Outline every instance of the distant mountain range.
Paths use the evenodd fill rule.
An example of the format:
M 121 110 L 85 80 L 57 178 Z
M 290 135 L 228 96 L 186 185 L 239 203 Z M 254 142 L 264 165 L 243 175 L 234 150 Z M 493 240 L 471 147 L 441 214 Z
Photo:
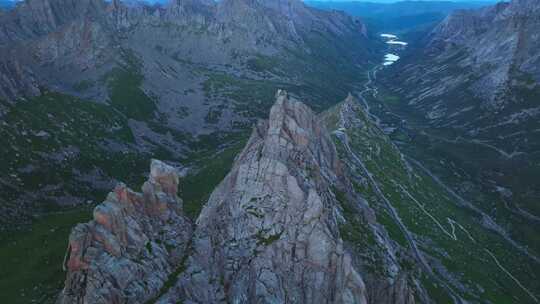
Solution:
M 362 17 L 371 30 L 376 31 L 388 31 L 397 32 L 406 30 L 411 31 L 417 28 L 433 25 L 443 20 L 451 11 L 459 9 L 475 8 L 488 5 L 494 1 L 489 2 L 479 1 L 380 1 L 312 1 L 305 2 L 311 6 L 328 10 L 339 10 L 344 11 L 354 16 Z

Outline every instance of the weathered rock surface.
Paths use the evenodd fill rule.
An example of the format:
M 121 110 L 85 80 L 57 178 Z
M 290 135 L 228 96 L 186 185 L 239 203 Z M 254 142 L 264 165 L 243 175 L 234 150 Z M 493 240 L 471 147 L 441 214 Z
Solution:
M 64 289 L 57 303 L 143 303 L 157 295 L 170 275 L 180 267 L 192 236 L 191 221 L 182 214 L 182 201 L 177 196 L 179 177 L 175 169 L 157 160 L 152 160 L 149 180 L 142 186 L 142 193 L 134 192 L 121 183 L 108 196 L 106 200 L 95 208 L 93 221 L 77 225 L 71 233 L 64 266 L 68 273 Z
M 19 96 L 24 95 L 36 95 L 40 93 L 38 86 L 31 71 L 25 70 L 15 59 L 10 61 L 0 61 L 0 81 L 2 85 L 2 89 L 0 98 L 3 98 L 7 100 L 13 100 Z
M 225 179 L 213 193 L 198 220 L 193 244 L 194 254 L 188 259 L 188 268 L 174 289 L 162 299 L 161 303 L 167 303 L 176 297 L 184 298 L 188 303 L 286 303 L 366 303 L 364 282 L 352 263 L 351 256 L 345 251 L 337 226 L 337 204 L 330 183 L 337 182 L 341 169 L 334 146 L 328 134 L 312 111 L 300 102 L 290 99 L 285 91 L 279 91 L 268 122 L 262 122 L 257 126 L 243 152 L 237 157 L 234 167 Z

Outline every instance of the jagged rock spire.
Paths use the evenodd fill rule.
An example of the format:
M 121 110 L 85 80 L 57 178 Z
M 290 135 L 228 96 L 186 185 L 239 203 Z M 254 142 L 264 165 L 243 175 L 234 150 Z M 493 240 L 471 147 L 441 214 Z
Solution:
M 244 150 L 237 158 L 231 171 L 220 185 L 215 189 L 197 221 L 196 236 L 193 241 L 194 253 L 189 260 L 187 269 L 175 287 L 161 299 L 164 304 L 178 299 L 204 303 L 236 302 L 255 303 L 260 302 L 293 303 L 366 303 L 364 284 L 340 238 L 334 213 L 337 203 L 332 197 L 329 183 L 337 179 L 336 151 L 328 133 L 315 115 L 308 107 L 288 96 L 287 92 L 281 90 L 276 93 L 276 102 L 271 110 L 269 120 L 257 126 Z
M 106 200 L 95 208 L 92 221 L 77 225 L 71 233 L 63 267 L 68 272 L 65 287 L 60 296 L 58 303 L 64 304 L 81 303 L 116 303 L 130 299 L 137 299 L 137 303 L 143 303 L 156 296 L 171 272 L 179 266 L 191 236 L 191 223 L 181 212 L 182 202 L 177 196 L 179 177 L 176 169 L 158 160 L 152 160 L 149 180 L 143 185 L 143 193 L 138 193 L 131 190 L 124 184 L 120 184 L 108 195 Z

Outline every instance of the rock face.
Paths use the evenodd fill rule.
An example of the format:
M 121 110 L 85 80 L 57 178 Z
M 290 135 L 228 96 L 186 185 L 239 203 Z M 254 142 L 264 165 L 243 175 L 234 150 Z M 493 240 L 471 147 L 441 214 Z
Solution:
M 186 253 L 192 234 L 191 221 L 182 214 L 182 202 L 177 196 L 179 177 L 175 169 L 157 160 L 152 160 L 150 178 L 142 187 L 142 193 L 137 193 L 120 184 L 108 196 L 106 200 L 94 209 L 94 221 L 84 224 L 80 224 L 74 228 L 70 237 L 64 264 L 64 268 L 68 272 L 65 286 L 57 303 L 142 303 L 157 296 L 169 275 L 181 267 L 183 257 Z
M 101 65 L 107 62 L 111 65 L 115 57 L 111 34 L 108 24 L 106 12 L 107 3 L 100 0 L 85 0 L 81 1 L 61 0 L 28 0 L 21 3 L 0 17 L 0 67 L 0 76 L 3 80 L 0 86 L 0 100 L 14 101 L 21 97 L 35 96 L 40 94 L 42 89 L 53 88 L 58 91 L 65 91 L 74 83 L 68 78 L 87 72 L 86 78 L 92 78 Z M 15 63 L 18 67 L 10 67 L 11 62 Z
M 0 62 L 0 81 L 2 82 L 3 98 L 10 100 L 13 100 L 19 96 L 24 95 L 36 95 L 40 93 L 37 83 L 34 78 L 31 71 L 26 70 L 15 60 L 10 61 L 4 61 Z
M 540 41 L 534 31 L 540 25 L 538 20 L 540 3 L 535 0 L 526 1 L 516 0 L 509 3 L 505 2 L 475 10 L 460 10 L 451 14 L 426 37 L 422 56 L 407 60 L 411 65 L 405 66 L 404 76 L 400 77 L 405 88 L 421 81 L 415 76 L 421 72 L 426 78 L 422 83 L 431 85 L 431 91 L 426 90 L 410 103 L 417 104 L 448 94 L 458 94 L 459 90 L 467 92 L 482 102 L 482 107 L 489 110 L 499 110 L 510 103 L 512 90 L 521 85 L 528 78 L 537 85 L 540 81 Z M 451 106 L 459 101 L 455 101 L 448 105 L 444 116 L 450 116 L 460 110 Z
M 504 102 L 505 94 L 514 85 L 512 81 L 522 73 L 530 75 L 536 83 L 540 83 L 540 40 L 535 33 L 535 29 L 540 25 L 538 18 L 540 14 L 540 2 L 534 0 L 530 1 L 518 0 L 507 3 L 501 3 L 474 11 L 459 11 L 449 16 L 432 32 L 428 46 L 428 51 L 438 56 L 447 56 L 458 49 L 465 50 L 468 55 L 457 62 L 459 66 L 466 68 L 479 75 L 479 79 L 475 79 L 471 87 L 476 92 L 476 96 L 496 104 L 485 103 L 494 106 Z M 444 54 L 436 54 L 441 50 Z
M 425 49 L 422 56 L 405 60 L 409 65 L 404 66 L 398 81 L 406 90 L 416 88 L 416 90 L 410 92 L 411 99 L 409 103 L 423 108 L 426 113 L 438 106 L 441 115 L 432 115 L 433 118 L 443 118 L 454 124 L 463 122 L 460 118 L 465 115 L 459 112 L 467 107 L 461 103 L 461 98 L 440 103 L 446 96 L 468 94 L 478 105 L 469 102 L 468 106 L 479 106 L 484 109 L 496 112 L 512 106 L 511 104 L 516 101 L 515 92 L 521 88 L 534 89 L 540 82 L 540 40 L 535 32 L 539 26 L 540 2 L 533 0 L 516 0 L 508 3 L 504 2 L 476 10 L 461 10 L 451 14 L 432 31 L 426 39 Z

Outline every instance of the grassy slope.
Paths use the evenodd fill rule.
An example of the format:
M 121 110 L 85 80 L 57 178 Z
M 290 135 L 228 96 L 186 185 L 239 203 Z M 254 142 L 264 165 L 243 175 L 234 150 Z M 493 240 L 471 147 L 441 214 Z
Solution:
M 482 299 L 497 303 L 533 303 L 532 298 L 505 273 L 497 265 L 486 249 L 493 253 L 501 264 L 528 289 L 536 293 L 540 290 L 537 274 L 539 270 L 531 261 L 518 252 L 499 236 L 482 227 L 479 214 L 457 204 L 454 198 L 421 170 L 413 165 L 411 171 L 407 169 L 410 165 L 404 161 L 400 152 L 380 130 L 359 111 L 358 116 L 365 128 L 351 128 L 346 131 L 351 141 L 350 146 L 372 174 L 385 196 L 389 199 L 404 223 L 413 234 L 422 251 L 434 258 L 430 262 L 432 268 L 436 269 L 437 276 L 448 282 L 447 284 L 464 299 L 476 301 Z M 369 187 L 357 189 L 367 198 L 371 206 L 375 208 L 379 221 L 386 226 L 392 238 L 402 245 L 403 240 L 399 233 L 388 218 L 385 208 L 373 195 Z M 424 276 L 422 281 L 432 297 L 441 303 L 450 301 L 448 296 L 431 278 Z M 341 157 L 352 161 L 348 156 L 343 154 L 345 150 L 340 148 Z M 460 228 L 457 224 L 451 225 L 449 219 L 458 223 L 465 229 Z M 330 129 L 337 129 L 335 123 Z M 452 275 L 442 275 L 448 271 Z M 352 174 L 362 175 L 361 171 Z M 338 146 L 342 143 L 336 139 Z
M 79 209 L 72 211 L 48 215 L 35 221 L 31 226 L 31 234 L 26 231 L 0 236 L 0 273 L 0 290 L 3 302 L 16 304 L 37 303 L 54 303 L 59 291 L 63 286 L 65 275 L 61 268 L 63 257 L 61 253 L 65 252 L 70 231 L 75 223 L 86 221 L 90 219 L 91 209 Z
M 142 76 L 141 67 L 142 64 L 135 55 L 125 50 L 122 52 L 123 62 L 121 63 L 106 75 L 106 83 L 109 90 L 110 104 L 120 112 L 124 114 L 126 117 L 141 121 L 148 121 L 155 117 L 156 106 L 154 99 L 145 92 L 141 87 L 144 77 Z
M 249 119 L 258 118 L 266 118 L 274 100 L 275 92 L 279 89 L 284 89 L 297 96 L 316 111 L 322 111 L 334 105 L 338 100 L 342 100 L 348 93 L 354 90 L 356 85 L 365 80 L 365 72 L 368 63 L 361 61 L 371 58 L 376 54 L 375 47 L 368 45 L 368 40 L 359 36 L 335 38 L 327 34 L 316 32 L 306 34 L 305 44 L 311 50 L 309 54 L 302 47 L 287 49 L 275 56 L 254 55 L 245 62 L 249 73 L 232 74 L 206 69 L 200 71 L 208 78 L 203 84 L 203 91 L 208 99 L 224 99 L 231 102 L 233 111 Z M 207 117 L 207 123 L 215 123 L 221 115 L 222 108 L 216 107 Z M 237 125 L 241 128 L 246 126 Z
M 48 184 L 64 184 L 59 193 L 51 193 L 51 195 L 62 195 L 74 190 L 80 194 L 81 188 L 73 178 L 75 168 L 83 172 L 88 172 L 97 167 L 104 169 L 106 174 L 131 182 L 129 167 L 136 167 L 138 156 L 131 153 L 116 153 L 108 151 L 100 145 L 105 138 L 128 144 L 133 143 L 133 137 L 125 119 L 108 106 L 84 101 L 65 95 L 53 93 L 46 93 L 43 95 L 8 107 L 7 114 L 2 117 L 3 123 L 0 133 L 4 143 L 0 148 L 0 154 L 3 160 L 0 169 L 9 175 L 8 183 L 21 191 L 35 191 Z M 95 198 L 91 193 L 96 190 L 87 188 L 84 193 L 90 200 Z M 57 161 L 49 161 L 46 154 L 56 154 Z M 19 170 L 32 165 L 35 169 L 28 173 Z M 14 198 L 2 196 L 3 199 L 10 200 Z M 46 135 L 38 134 L 45 131 Z

